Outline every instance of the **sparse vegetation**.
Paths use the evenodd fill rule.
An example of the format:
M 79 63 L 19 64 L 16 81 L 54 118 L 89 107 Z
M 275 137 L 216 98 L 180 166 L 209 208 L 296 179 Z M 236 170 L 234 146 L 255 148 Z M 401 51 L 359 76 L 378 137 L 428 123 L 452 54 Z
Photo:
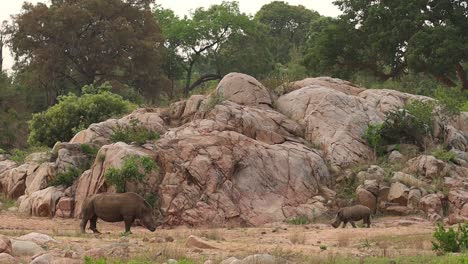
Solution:
M 453 152 L 452 151 L 443 149 L 440 145 L 439 147 L 438 147 L 430 153 L 439 160 L 442 160 L 449 163 L 454 163 L 456 160 L 456 154 Z
M 305 234 L 302 232 L 295 232 L 291 234 L 290 239 L 291 243 L 296 244 L 305 244 L 306 238 Z
M 454 230 L 451 226 L 446 230 L 442 224 L 438 224 L 433 236 L 437 240 L 432 242 L 433 250 L 434 250 L 440 253 L 455 252 L 460 252 L 464 250 L 468 249 L 468 223 L 458 224 L 458 230 Z
M 110 138 L 112 142 L 124 142 L 128 144 L 135 143 L 139 145 L 142 145 L 149 141 L 155 140 L 159 140 L 159 133 L 156 132 L 144 127 L 138 119 L 132 119 L 130 122 L 130 126 L 117 125 L 117 127 L 113 129 L 113 133 L 111 134 Z
M 369 144 L 370 144 L 374 151 L 374 154 L 377 158 L 377 156 L 382 154 L 383 153 L 382 142 L 382 132 L 383 124 L 369 124 L 364 134 L 364 137 Z
M 33 146 L 26 149 L 13 149 L 9 158 L 9 159 L 14 161 L 19 164 L 20 164 L 24 163 L 27 156 L 33 153 L 42 152 L 48 152 L 51 150 L 47 147 L 41 146 Z
M 127 181 L 142 182 L 147 174 L 149 174 L 156 166 L 155 162 L 149 157 L 144 157 L 130 156 L 123 161 L 123 165 L 120 169 L 114 168 L 110 168 L 105 174 L 106 181 L 111 185 L 115 187 L 117 192 L 125 192 L 125 185 Z
M 203 110 L 206 112 L 208 112 L 212 110 L 216 105 L 220 104 L 225 100 L 224 96 L 223 96 L 217 92 L 213 92 L 204 106 Z
M 16 200 L 8 198 L 5 194 L 1 194 L 0 197 L 0 202 L 2 205 L 1 207 L 4 209 L 9 209 L 7 208 L 14 207 L 16 204 Z
M 75 181 L 81 175 L 81 171 L 78 169 L 74 167 L 70 167 L 66 172 L 57 173 L 53 179 L 48 182 L 49 187 L 50 186 L 57 186 L 62 185 L 66 187 L 68 187 L 72 185 Z
M 306 225 L 311 223 L 310 219 L 306 216 L 298 216 L 291 219 L 287 220 L 287 223 L 294 225 Z

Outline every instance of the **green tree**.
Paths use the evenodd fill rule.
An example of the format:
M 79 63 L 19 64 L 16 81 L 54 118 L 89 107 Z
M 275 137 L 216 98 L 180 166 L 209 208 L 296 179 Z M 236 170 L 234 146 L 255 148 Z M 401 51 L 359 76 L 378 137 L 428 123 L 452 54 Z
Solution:
M 397 78 L 411 71 L 420 72 L 430 75 L 449 86 L 456 86 L 456 78 L 464 89 L 468 89 L 468 85 L 466 73 L 466 60 L 468 56 L 468 11 L 466 1 L 454 0 L 410 0 L 381 1 L 363 0 L 338 0 L 334 2 L 344 12 L 341 17 L 327 26 L 310 42 L 307 63 L 309 69 L 313 72 L 316 63 L 322 65 L 321 69 L 332 68 L 344 68 L 346 72 L 366 71 L 384 80 L 391 78 Z
M 290 53 L 293 48 L 302 50 L 308 36 L 309 28 L 310 23 L 321 16 L 315 11 L 310 10 L 301 5 L 296 6 L 290 5 L 282 1 L 274 1 L 263 6 L 255 15 L 255 19 L 268 27 L 268 33 L 272 38 L 272 52 L 276 63 L 287 64 L 290 60 Z
M 199 78 L 192 83 L 192 80 L 195 68 L 206 56 L 217 56 L 223 45 L 233 36 L 237 34 L 243 34 L 243 29 L 249 25 L 249 17 L 240 12 L 237 2 L 228 2 L 224 1 L 218 5 L 213 5 L 207 9 L 201 8 L 197 8 L 189 17 L 179 18 L 172 11 L 163 9 L 159 5 L 154 11 L 155 19 L 159 22 L 162 27 L 163 33 L 166 39 L 165 45 L 169 50 L 173 51 L 174 61 L 183 62 L 180 66 L 184 69 L 185 77 L 184 93 L 187 94 L 198 85 L 206 81 L 222 79 L 222 76 L 220 72 L 210 68 L 211 71 L 200 74 Z M 177 58 L 179 55 L 181 59 Z
M 21 13 L 13 17 L 13 23 L 8 28 L 9 39 L 8 43 L 16 56 L 16 70 L 30 72 L 30 76 L 38 88 L 42 90 L 47 96 L 47 102 L 50 106 L 55 103 L 57 96 L 67 94 L 70 90 L 79 93 L 83 85 L 108 81 L 116 81 L 137 88 L 139 92 L 147 98 L 155 98 L 167 84 L 162 72 L 162 67 L 164 56 L 163 39 L 159 28 L 152 16 L 149 7 L 153 0 L 109 0 L 105 1 L 87 0 L 53 0 L 50 6 L 41 3 L 35 4 L 25 3 Z
M 83 95 L 79 97 L 73 94 L 65 96 L 59 96 L 57 104 L 51 107 L 44 112 L 34 114 L 29 124 L 30 129 L 30 133 L 28 141 L 31 145 L 43 145 L 52 146 L 58 141 L 69 141 L 77 131 L 87 128 L 90 124 L 100 122 L 112 117 L 124 114 L 129 112 L 137 106 L 119 96 L 108 91 L 110 86 L 105 83 L 98 87 L 91 85 L 83 86 Z

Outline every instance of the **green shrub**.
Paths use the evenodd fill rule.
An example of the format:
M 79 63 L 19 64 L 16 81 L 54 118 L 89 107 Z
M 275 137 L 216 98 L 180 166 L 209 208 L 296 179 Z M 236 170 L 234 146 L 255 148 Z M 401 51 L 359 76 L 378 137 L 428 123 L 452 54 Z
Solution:
M 290 224 L 297 225 L 306 225 L 310 223 L 312 223 L 311 222 L 307 216 L 298 216 L 286 221 Z
M 416 144 L 422 146 L 425 137 L 432 132 L 433 120 L 432 114 L 433 110 L 433 104 L 429 102 L 415 101 L 409 103 L 402 109 L 397 109 L 386 114 L 386 117 L 381 131 L 383 139 L 389 144 L 404 143 Z
M 441 107 L 441 114 L 445 116 L 445 118 L 449 118 L 460 114 L 460 113 L 464 107 L 464 105 L 468 103 L 467 98 L 468 94 L 457 87 L 452 89 L 445 87 L 436 89 L 434 96 L 438 101 L 438 102 Z
M 155 140 L 159 140 L 159 133 L 150 130 L 143 126 L 138 119 L 132 119 L 130 122 L 130 126 L 123 126 L 119 125 L 113 129 L 113 133 L 111 134 L 110 138 L 112 142 L 124 142 L 128 144 L 135 143 L 139 145 L 143 145 L 148 141 Z
M 137 106 L 125 100 L 120 96 L 103 89 L 91 90 L 84 86 L 83 90 L 85 93 L 79 97 L 73 94 L 58 97 L 59 102 L 45 111 L 40 113 L 34 114 L 29 123 L 30 133 L 28 142 L 33 145 L 43 145 L 52 146 L 58 141 L 69 141 L 76 132 L 87 127 L 91 124 L 103 121 L 111 117 L 121 115 L 129 112 Z
M 26 149 L 20 150 L 22 149 L 13 149 L 9 158 L 9 159 L 18 163 L 19 164 L 25 163 L 24 162 L 27 156 L 33 153 L 40 152 L 46 152 L 50 151 L 50 149 L 46 147 L 37 146 L 33 146 Z
M 364 134 L 364 137 L 366 140 L 372 147 L 374 151 L 374 154 L 379 155 L 383 152 L 382 145 L 382 132 L 383 124 L 369 124 Z
M 1 148 L 0 149 L 0 154 L 5 154 L 7 152 Z
M 70 167 L 67 171 L 62 173 L 58 173 L 53 179 L 49 181 L 48 185 L 51 186 L 57 186 L 62 185 L 66 187 L 72 186 L 75 181 L 81 175 L 81 171 L 74 167 Z
M 422 146 L 426 137 L 432 133 L 434 103 L 415 100 L 410 102 L 402 109 L 396 109 L 387 113 L 384 122 L 381 124 L 370 124 L 363 135 L 364 139 L 372 146 L 377 154 L 382 154 L 383 152 L 382 146 L 389 144 L 394 144 L 407 143 Z
M 438 159 L 447 162 L 454 163 L 456 160 L 456 154 L 450 150 L 448 151 L 440 147 L 437 148 L 431 152 L 432 155 Z
M 224 96 L 219 94 L 220 93 L 214 92 L 209 98 L 207 102 L 204 106 L 204 111 L 208 112 L 212 110 L 216 105 L 220 104 L 225 100 Z
M 460 252 L 463 250 L 468 249 L 468 223 L 458 224 L 458 229 L 456 232 L 451 226 L 447 231 L 442 224 L 438 224 L 438 225 L 433 235 L 433 237 L 437 240 L 432 242 L 433 250 L 437 251 L 441 253 L 452 252 Z
M 88 158 L 88 160 L 86 164 L 83 169 L 87 169 L 91 167 L 92 164 L 96 158 L 99 148 L 96 147 L 88 144 L 81 144 L 81 150 Z
M 125 184 L 130 181 L 137 182 L 142 182 L 145 178 L 145 176 L 151 172 L 156 166 L 153 160 L 148 157 L 144 157 L 130 156 L 124 160 L 122 167 L 119 169 L 115 168 L 111 168 L 106 172 L 105 176 L 107 183 L 115 187 L 117 192 L 125 192 Z

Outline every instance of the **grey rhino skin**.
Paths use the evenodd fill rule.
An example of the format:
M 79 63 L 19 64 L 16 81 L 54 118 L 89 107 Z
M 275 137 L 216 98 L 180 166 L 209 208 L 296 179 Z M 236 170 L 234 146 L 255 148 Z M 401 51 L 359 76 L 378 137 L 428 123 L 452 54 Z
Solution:
M 152 208 L 141 196 L 135 193 L 129 192 L 127 193 L 104 193 L 96 194 L 86 199 L 82 207 L 82 220 L 80 224 L 81 233 L 85 233 L 85 228 L 89 220 L 90 222 L 90 229 L 95 233 L 100 233 L 96 228 L 97 219 L 99 218 L 107 222 L 114 222 L 125 221 L 125 232 L 130 233 L 130 227 L 136 219 L 140 219 L 144 226 L 152 232 L 154 232 L 156 228 L 156 224 L 152 216 Z
M 350 222 L 353 227 L 356 228 L 354 221 L 357 221 L 362 219 L 364 224 L 367 224 L 367 228 L 370 228 L 371 221 L 370 223 L 371 210 L 367 207 L 362 205 L 355 205 L 353 206 L 341 208 L 338 212 L 334 222 L 332 224 L 333 227 L 336 228 L 340 226 L 341 222 L 343 222 L 343 228 L 345 228 L 347 223 Z

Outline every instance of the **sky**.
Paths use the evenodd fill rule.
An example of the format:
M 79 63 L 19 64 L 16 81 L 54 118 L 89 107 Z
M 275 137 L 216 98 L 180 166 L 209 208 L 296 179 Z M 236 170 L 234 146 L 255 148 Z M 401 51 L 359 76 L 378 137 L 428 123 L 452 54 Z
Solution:
M 165 8 L 172 9 L 178 16 L 188 15 L 191 11 L 198 7 L 208 7 L 214 4 L 218 4 L 222 2 L 222 0 L 156 0 L 157 4 L 161 5 Z M 282 0 L 292 5 L 302 5 L 310 9 L 312 9 L 318 12 L 322 15 L 335 17 L 341 14 L 337 7 L 331 3 L 335 0 Z M 24 1 L 25 0 L 0 0 L 0 21 L 9 20 L 11 15 L 17 14 L 21 11 L 21 7 Z M 271 2 L 271 0 L 238 0 L 241 11 L 250 14 L 254 14 L 265 4 Z M 7 69 L 11 68 L 13 61 L 12 57 L 9 51 L 5 49 L 4 54 L 4 63 L 3 68 Z M 43 2 L 48 2 L 48 0 L 28 0 L 28 2 L 34 3 Z

